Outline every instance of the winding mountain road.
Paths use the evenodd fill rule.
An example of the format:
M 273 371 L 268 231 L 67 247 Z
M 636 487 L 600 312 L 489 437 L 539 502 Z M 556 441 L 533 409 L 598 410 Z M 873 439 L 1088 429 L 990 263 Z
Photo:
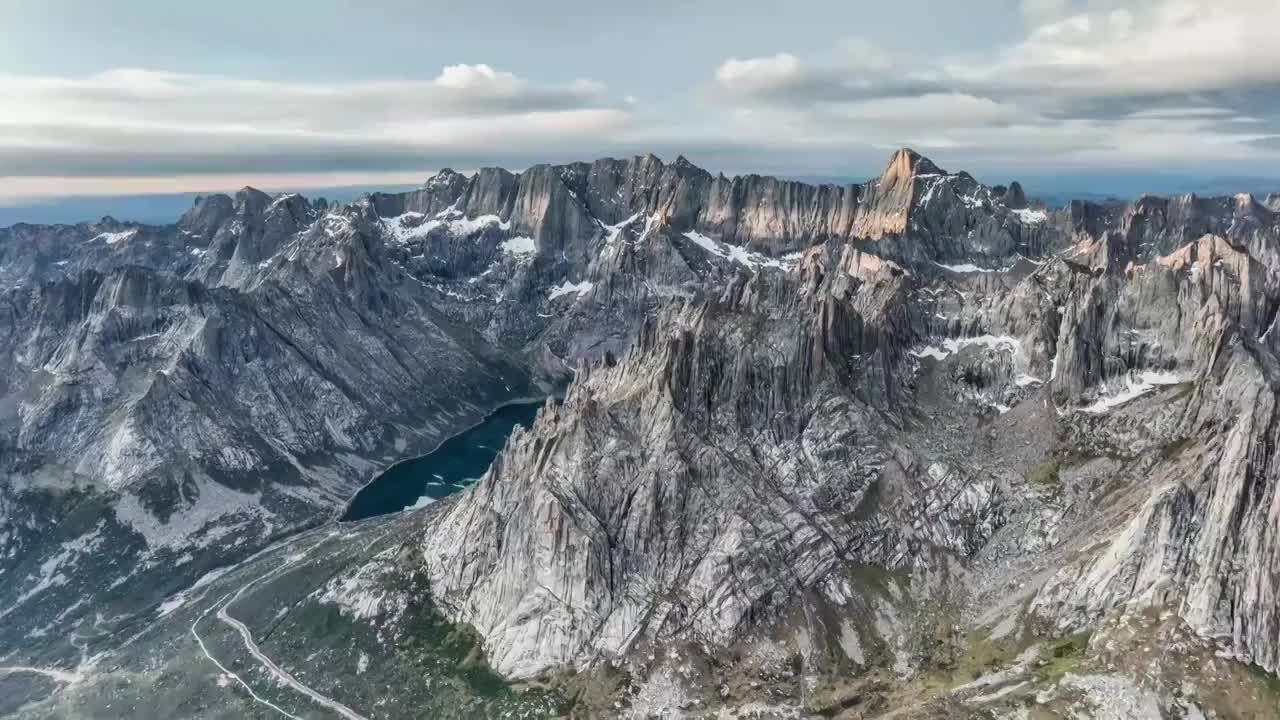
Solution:
M 365 716 L 339 701 L 312 688 L 278 665 L 261 650 L 248 626 L 230 614 L 232 606 L 254 587 L 286 572 L 294 567 L 329 539 L 339 534 L 338 530 L 329 530 L 297 552 L 288 551 L 311 539 L 311 533 L 289 539 L 257 553 L 236 568 L 241 568 L 271 552 L 284 552 L 282 561 L 270 570 L 252 578 L 208 606 L 193 622 L 190 629 L 204 655 L 224 674 L 243 687 L 255 701 L 293 720 L 304 720 L 258 694 L 243 677 L 231 671 L 211 653 L 198 631 L 198 624 L 215 610 L 217 619 L 237 632 L 247 652 L 281 684 L 308 698 L 314 703 L 330 710 L 346 720 L 370 720 Z M 392 529 L 379 533 L 361 547 L 360 553 L 366 553 L 391 535 Z M 234 568 L 225 574 L 234 572 Z
M 367 720 L 369 719 L 344 704 L 304 684 L 286 670 L 280 667 L 261 651 L 248 627 L 229 613 L 231 606 L 253 587 L 285 572 L 308 555 L 314 549 L 325 542 L 327 536 L 313 543 L 301 552 L 285 556 L 282 563 L 271 570 L 250 580 L 211 605 L 192 623 L 191 632 L 206 657 L 224 673 L 246 689 L 254 700 L 294 720 L 304 720 L 257 694 L 242 677 L 231 671 L 212 655 L 197 630 L 197 626 L 208 614 L 216 609 L 216 617 L 238 633 L 247 651 L 282 684 L 305 696 L 317 704 L 331 710 L 347 720 Z
M 347 706 L 316 691 L 298 680 L 291 674 L 277 665 L 260 650 L 247 626 L 229 614 L 228 608 L 238 595 L 220 607 L 217 613 L 218 619 L 236 630 L 240 635 L 248 652 L 264 667 L 268 669 L 276 678 L 294 690 L 308 697 L 316 703 L 329 708 L 348 720 L 369 720 L 365 716 L 361 715 Z

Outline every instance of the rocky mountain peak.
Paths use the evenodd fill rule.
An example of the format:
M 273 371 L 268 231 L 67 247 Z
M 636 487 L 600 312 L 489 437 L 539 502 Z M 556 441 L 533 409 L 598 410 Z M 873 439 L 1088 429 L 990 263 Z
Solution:
M 245 186 L 235 194 L 235 209 L 238 214 L 259 215 L 271 204 L 271 196 L 264 192 L 250 186 Z
M 191 208 L 181 216 L 178 222 L 178 226 L 189 231 L 204 235 L 212 235 L 222 223 L 234 213 L 234 201 L 227 194 L 214 194 L 197 196 Z
M 317 211 L 318 207 L 298 193 L 284 193 L 273 197 L 265 212 L 269 216 L 279 216 L 278 220 L 293 225 L 305 220 L 310 215 Z M 293 231 L 299 229 L 295 227 Z
M 1001 202 L 1007 207 L 1011 209 L 1023 209 L 1027 207 L 1027 199 L 1023 188 L 1017 180 L 1010 183 L 1005 193 L 1001 198 Z
M 1251 193 L 1246 192 L 1234 195 L 1233 198 L 1237 207 L 1243 210 L 1247 209 L 1251 209 L 1258 205 L 1257 201 Z
M 681 175 L 691 173 L 710 176 L 709 172 L 694 163 L 683 155 L 678 155 L 674 162 L 669 166 L 675 170 Z
M 471 181 L 470 177 L 451 168 L 443 168 L 424 183 L 423 190 L 437 195 L 442 198 L 446 197 L 454 198 L 462 192 Z
M 900 179 L 911 179 L 920 175 L 941 175 L 946 173 L 931 160 L 912 149 L 904 147 L 895 152 L 880 177 L 882 182 L 891 183 Z
M 633 158 L 633 162 L 637 169 L 642 173 L 652 173 L 656 174 L 661 172 L 665 165 L 661 159 L 653 153 L 646 153 L 643 155 L 638 155 Z

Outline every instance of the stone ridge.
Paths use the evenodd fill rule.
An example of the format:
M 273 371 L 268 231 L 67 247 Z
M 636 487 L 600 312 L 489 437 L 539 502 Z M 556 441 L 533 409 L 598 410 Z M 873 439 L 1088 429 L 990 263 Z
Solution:
M 366 198 L 380 217 L 392 217 L 415 212 L 434 218 L 448 211 L 469 218 L 493 216 L 511 224 L 513 233 L 531 236 L 545 252 L 580 254 L 601 225 L 612 226 L 634 216 L 661 215 L 677 231 L 693 230 L 731 244 L 777 256 L 832 239 L 875 238 L 906 233 L 908 216 L 922 211 L 920 200 L 939 177 L 960 180 L 958 188 L 939 190 L 928 199 L 954 205 L 962 193 L 971 193 L 967 207 L 934 211 L 931 218 L 951 214 L 950 224 L 964 224 L 1004 207 L 999 198 L 976 184 L 966 173 L 950 177 L 928 159 L 906 148 L 894 154 L 880 177 L 864 185 L 814 185 L 759 175 L 713 176 L 681 157 L 669 165 L 652 155 L 555 166 L 539 164 L 517 174 L 500 168 L 483 168 L 470 177 L 445 169 L 417 190 L 393 194 L 376 193 Z M 1003 213 L 997 225 L 984 231 L 1004 238 L 983 240 L 994 248 L 976 247 L 978 251 L 1003 252 L 1017 245 L 1022 236 L 1014 226 L 1020 218 Z M 945 230 L 922 216 L 919 225 L 937 235 Z M 962 247 L 938 259 L 945 260 L 969 250 Z M 934 245 L 947 250 L 940 236 Z M 183 223 L 195 221 L 190 212 Z

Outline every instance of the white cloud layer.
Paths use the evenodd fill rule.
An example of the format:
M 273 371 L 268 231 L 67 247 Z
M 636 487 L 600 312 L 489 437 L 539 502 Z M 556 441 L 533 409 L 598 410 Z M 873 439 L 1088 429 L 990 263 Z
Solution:
M 400 154 L 459 153 L 538 143 L 557 146 L 589 134 L 615 131 L 627 123 L 625 104 L 607 99 L 602 83 L 580 78 L 561 85 L 537 85 L 505 71 L 481 64 L 446 66 L 434 80 L 339 83 L 281 82 L 121 68 L 81 78 L 0 75 L 0 175 L 117 174 L 146 173 L 151 162 L 159 172 L 221 171 L 229 168 L 207 166 L 216 158 L 260 157 L 267 166 L 273 156 L 285 165 L 278 170 L 341 170 L 345 167 L 324 167 L 324 158 L 367 157 L 373 165 Z
M 1273 162 L 1276 158 L 1266 146 L 1280 131 L 1280 3 L 1275 0 L 1148 0 L 1126 3 L 1090 2 L 1091 10 L 1065 0 L 1024 0 L 1019 7 L 1030 26 L 1024 39 L 978 54 L 939 59 L 924 53 L 903 60 L 864 42 L 852 56 L 836 52 L 806 60 L 788 53 L 725 61 L 715 73 L 715 95 L 739 108 L 734 115 L 742 132 L 768 136 L 771 127 L 783 129 L 800 144 L 866 142 L 887 147 L 910 142 L 933 148 L 967 148 L 984 158 L 1005 157 L 1011 162 L 1134 163 Z
M 772 56 L 741 60 L 734 58 L 727 59 L 716 71 L 717 80 L 726 87 L 734 91 L 757 92 L 787 86 L 796 82 L 804 76 L 805 69 L 797 57 L 789 53 L 779 53 Z
M 72 77 L 0 74 L 0 179 L 19 187 L 23 178 L 79 177 L 75 188 L 100 177 L 227 177 L 268 173 L 362 173 L 366 176 L 493 163 L 512 165 L 646 151 L 686 154 L 717 169 L 869 175 L 885 150 L 909 143 L 953 167 L 1205 167 L 1220 172 L 1273 172 L 1280 155 L 1280 0 L 1021 0 L 977 5 L 975 12 L 1011 11 L 1014 36 L 996 46 L 976 50 L 889 46 L 854 36 L 825 48 L 772 48 L 756 57 L 720 51 L 652 87 L 615 89 L 572 73 L 555 82 L 534 81 L 524 67 L 505 69 L 487 64 L 451 64 L 420 79 L 347 82 L 288 81 L 125 68 Z
M 1047 88 L 1074 95 L 1150 95 L 1255 88 L 1280 81 L 1280 3 L 1273 0 L 1155 0 L 1134 5 L 1078 14 L 1036 27 L 1025 40 L 1005 49 L 991 62 L 985 58 L 945 65 L 944 71 L 960 81 L 991 88 L 1033 91 Z

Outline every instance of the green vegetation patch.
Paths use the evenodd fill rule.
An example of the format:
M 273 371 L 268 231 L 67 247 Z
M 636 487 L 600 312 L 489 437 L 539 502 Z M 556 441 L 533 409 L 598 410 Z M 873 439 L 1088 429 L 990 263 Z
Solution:
M 1193 438 L 1189 437 L 1185 437 L 1174 441 L 1165 446 L 1161 451 L 1161 458 L 1166 461 L 1178 459 L 1187 448 L 1191 446 L 1194 442 Z
M 1062 487 L 1060 473 L 1061 466 L 1057 459 L 1048 459 L 1035 466 L 1030 472 L 1027 477 L 1028 482 L 1034 485 L 1053 489 Z
M 1187 398 L 1194 392 L 1196 385 L 1195 381 L 1185 381 L 1174 386 L 1170 399 L 1173 400 L 1181 400 Z
M 434 670 L 462 679 L 476 696 L 491 699 L 509 699 L 512 691 L 508 683 L 487 665 L 479 634 L 469 625 L 451 624 L 433 606 L 423 608 L 412 616 L 406 627 L 401 650 L 411 655 L 420 654 L 431 658 Z
M 1056 682 L 1064 676 L 1078 667 L 1088 649 L 1091 633 L 1085 632 L 1052 640 L 1041 655 L 1042 661 L 1048 661 L 1036 668 L 1035 673 L 1037 680 L 1043 683 L 1049 683 Z
M 990 637 L 990 631 L 985 628 L 968 633 L 965 639 L 964 650 L 959 659 L 952 680 L 954 685 L 964 684 L 1007 666 L 1028 646 L 1027 642 L 1014 640 L 1009 636 L 997 639 Z
M 1269 673 L 1255 665 L 1248 665 L 1248 670 L 1258 686 L 1261 694 L 1265 700 L 1271 703 L 1273 707 L 1280 708 L 1280 677 Z

